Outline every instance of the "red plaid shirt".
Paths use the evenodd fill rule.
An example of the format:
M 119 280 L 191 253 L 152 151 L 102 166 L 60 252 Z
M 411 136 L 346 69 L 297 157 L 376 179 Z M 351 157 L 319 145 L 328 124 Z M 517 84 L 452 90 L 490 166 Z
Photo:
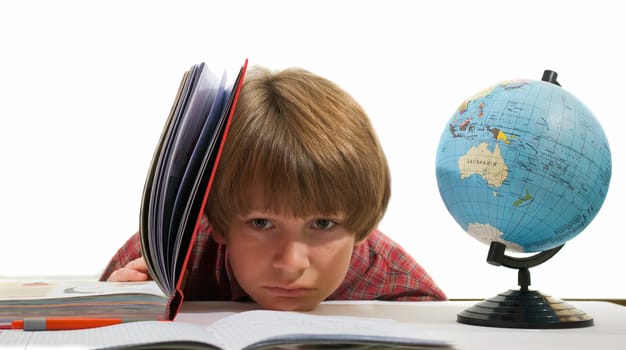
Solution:
M 351 260 L 349 269 L 341 285 L 326 300 L 385 300 L 408 301 L 446 300 L 445 295 L 426 272 L 403 248 L 376 229 L 366 239 L 363 243 L 355 247 Z M 189 282 L 184 289 L 185 300 L 229 300 L 233 301 L 250 300 L 249 296 L 238 284 L 228 265 L 228 252 L 225 246 L 217 244 L 210 236 L 211 228 L 205 218 L 202 222 L 189 261 L 190 271 Z M 111 260 L 100 279 L 105 281 L 112 272 L 124 266 L 130 261 L 141 256 L 139 234 L 135 233 Z

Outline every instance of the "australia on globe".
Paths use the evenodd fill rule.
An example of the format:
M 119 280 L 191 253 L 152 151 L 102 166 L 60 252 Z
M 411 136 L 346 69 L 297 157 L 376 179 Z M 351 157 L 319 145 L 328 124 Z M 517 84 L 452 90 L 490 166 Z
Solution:
M 612 168 L 609 144 L 601 125 L 588 108 L 573 95 L 555 83 L 541 80 L 512 80 L 499 83 L 479 92 L 462 103 L 450 119 L 441 136 L 436 155 L 436 175 L 439 191 L 447 209 L 460 226 L 471 236 L 484 243 L 501 242 L 510 250 L 520 252 L 540 252 L 560 246 L 583 231 L 600 210 L 608 191 Z

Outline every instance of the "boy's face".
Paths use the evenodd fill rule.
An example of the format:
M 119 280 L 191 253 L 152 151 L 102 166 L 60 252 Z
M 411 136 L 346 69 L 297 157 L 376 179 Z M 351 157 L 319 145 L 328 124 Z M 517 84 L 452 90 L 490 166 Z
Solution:
M 217 241 L 228 246 L 230 266 L 239 284 L 257 303 L 266 308 L 282 310 L 311 310 L 332 293 L 342 282 L 348 269 L 355 243 L 355 233 L 347 231 L 342 224 L 344 220 L 343 214 L 338 214 L 332 217 L 312 217 L 302 218 L 282 215 L 260 209 L 254 209 L 242 217 L 236 218 L 225 235 L 214 232 L 214 236 Z M 261 208 L 259 205 L 251 208 Z

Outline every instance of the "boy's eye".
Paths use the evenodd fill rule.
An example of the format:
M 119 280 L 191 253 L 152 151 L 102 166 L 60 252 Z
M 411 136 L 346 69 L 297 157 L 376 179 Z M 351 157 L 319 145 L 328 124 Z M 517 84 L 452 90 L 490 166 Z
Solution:
M 270 220 L 262 218 L 257 218 L 259 219 L 254 219 L 250 220 L 250 223 L 254 228 L 259 229 L 266 229 L 272 227 L 272 224 Z
M 336 223 L 331 220 L 327 219 L 318 219 L 313 221 L 313 227 L 317 229 L 323 230 L 327 230 L 333 227 Z

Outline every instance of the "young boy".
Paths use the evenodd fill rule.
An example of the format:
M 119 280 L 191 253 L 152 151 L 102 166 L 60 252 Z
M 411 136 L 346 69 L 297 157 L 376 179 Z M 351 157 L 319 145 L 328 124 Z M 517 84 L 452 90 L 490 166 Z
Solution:
M 302 69 L 290 69 L 274 72 L 255 66 L 247 72 L 207 204 L 204 218 L 189 263 L 193 267 L 185 293 L 186 300 L 253 300 L 265 308 L 283 310 L 311 310 L 324 300 L 368 299 L 393 300 L 442 300 L 446 297 L 426 272 L 396 243 L 376 229 L 386 209 L 390 195 L 390 176 L 386 158 L 365 112 L 353 98 L 332 82 Z M 135 234 L 109 263 L 101 278 L 110 281 L 139 281 L 148 279 L 145 262 L 141 256 L 138 234 Z

